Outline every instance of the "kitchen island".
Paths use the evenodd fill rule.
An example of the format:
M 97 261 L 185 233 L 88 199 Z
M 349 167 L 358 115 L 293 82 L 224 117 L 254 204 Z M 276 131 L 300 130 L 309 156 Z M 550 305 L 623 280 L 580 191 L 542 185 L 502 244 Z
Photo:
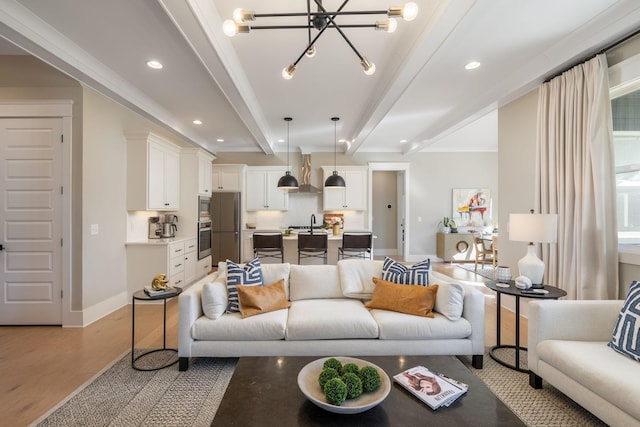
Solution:
M 297 247 L 298 241 L 297 232 L 293 232 L 289 235 L 285 235 L 282 230 L 254 230 L 243 230 L 244 237 L 243 262 L 250 261 L 253 257 L 253 240 L 252 238 L 254 233 L 282 233 L 284 245 L 284 262 L 294 264 L 298 264 L 298 251 Z M 342 232 L 338 235 L 334 235 L 330 231 L 326 233 L 328 236 L 328 251 L 327 264 L 336 264 L 338 260 L 338 249 L 342 243 Z M 322 260 L 318 258 L 309 258 L 304 260 L 303 264 L 323 264 Z M 269 263 L 275 263 L 280 261 L 272 258 L 271 258 L 260 262 Z M 371 232 L 366 230 L 347 230 L 346 233 Z M 314 230 L 314 234 L 321 234 L 325 231 L 318 231 Z M 375 241 L 376 237 L 374 234 L 373 238 Z

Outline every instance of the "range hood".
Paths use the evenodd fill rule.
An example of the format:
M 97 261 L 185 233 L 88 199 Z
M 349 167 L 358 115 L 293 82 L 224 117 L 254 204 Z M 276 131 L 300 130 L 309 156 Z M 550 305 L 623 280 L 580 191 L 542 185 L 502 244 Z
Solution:
M 311 154 L 302 154 L 303 161 L 302 170 L 302 174 L 298 190 L 290 190 L 290 192 L 309 193 L 322 193 L 322 189 L 314 186 L 310 184 L 311 172 Z

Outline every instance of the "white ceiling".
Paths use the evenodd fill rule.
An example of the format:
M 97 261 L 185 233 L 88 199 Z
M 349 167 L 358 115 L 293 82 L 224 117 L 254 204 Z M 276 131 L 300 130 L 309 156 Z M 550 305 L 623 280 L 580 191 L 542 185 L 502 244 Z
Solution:
M 376 74 L 366 77 L 355 53 L 335 29 L 327 29 L 316 42 L 317 56 L 302 58 L 291 81 L 282 79 L 281 71 L 301 54 L 307 44 L 307 30 L 257 30 L 228 39 L 220 27 L 237 6 L 261 12 L 306 12 L 305 1 L 223 0 L 0 0 L 0 36 L 30 53 L 162 125 L 174 133 L 213 152 L 260 151 L 269 154 L 286 150 L 284 116 L 291 116 L 291 146 L 304 152 L 333 151 L 333 116 L 338 116 L 338 138 L 350 141 L 339 146 L 349 154 L 357 152 L 483 151 L 497 150 L 497 108 L 531 90 L 548 77 L 640 28 L 640 2 L 633 0 L 417 0 L 421 12 L 413 22 L 399 21 L 398 30 L 393 35 L 367 28 L 346 28 L 342 30 L 360 54 L 376 64 Z M 350 0 L 344 10 L 382 10 L 403 4 L 377 0 Z M 306 18 L 260 18 L 254 25 L 306 24 Z M 347 15 L 335 17 L 336 24 L 370 23 L 385 16 L 356 17 Z M 150 70 L 144 63 L 153 57 L 164 64 L 163 70 Z M 0 42 L 0 54 L 16 54 L 16 48 Z M 323 0 L 324 8 L 334 11 L 343 1 Z M 483 64 L 470 72 L 463 67 L 472 59 Z M 196 117 L 205 122 L 200 127 L 191 123 Z

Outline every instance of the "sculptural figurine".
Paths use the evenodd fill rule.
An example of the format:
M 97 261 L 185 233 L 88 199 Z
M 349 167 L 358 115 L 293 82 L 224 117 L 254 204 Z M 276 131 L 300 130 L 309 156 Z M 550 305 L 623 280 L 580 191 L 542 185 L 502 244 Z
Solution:
M 168 280 L 166 274 L 157 274 L 152 281 L 151 286 L 153 290 L 163 290 L 168 288 L 168 284 L 167 286 Z

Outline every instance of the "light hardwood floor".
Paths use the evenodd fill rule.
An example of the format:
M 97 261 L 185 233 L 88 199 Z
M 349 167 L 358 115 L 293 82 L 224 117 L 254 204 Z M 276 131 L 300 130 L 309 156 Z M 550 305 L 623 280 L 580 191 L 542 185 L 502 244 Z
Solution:
M 34 421 L 130 349 L 131 345 L 131 306 L 128 305 L 84 328 L 69 328 L 33 326 L 0 327 L 0 415 L 0 424 L 10 426 L 25 426 Z M 156 348 L 162 346 L 162 304 L 136 303 L 136 348 Z M 458 279 L 483 283 L 486 279 L 450 264 L 433 263 L 433 270 Z M 177 298 L 168 301 L 167 322 L 167 347 L 177 347 L 177 323 L 178 319 Z M 487 346 L 495 345 L 495 300 L 489 298 L 486 306 L 485 341 Z M 502 342 L 512 345 L 514 334 L 514 314 L 503 309 L 502 326 Z M 521 341 L 526 346 L 526 319 L 521 320 Z

